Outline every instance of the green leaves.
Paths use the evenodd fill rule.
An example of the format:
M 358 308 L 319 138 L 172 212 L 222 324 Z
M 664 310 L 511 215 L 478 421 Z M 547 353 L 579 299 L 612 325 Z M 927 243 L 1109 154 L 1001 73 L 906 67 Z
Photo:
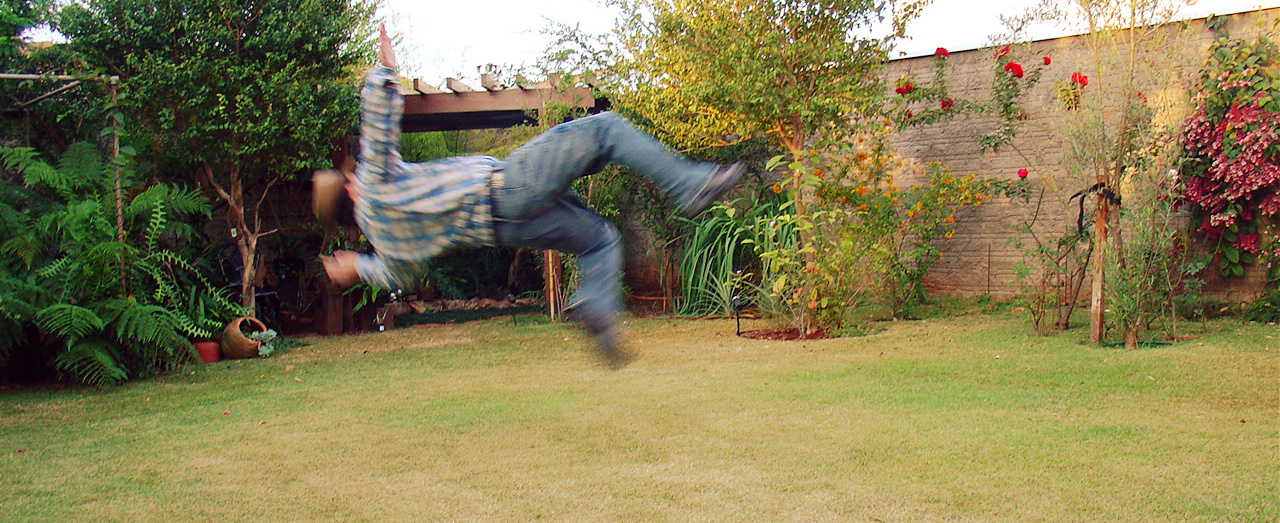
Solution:
M 101 331 L 106 323 L 91 309 L 67 303 L 58 303 L 42 310 L 35 316 L 36 323 L 41 329 L 68 340 L 73 344 L 83 338 Z

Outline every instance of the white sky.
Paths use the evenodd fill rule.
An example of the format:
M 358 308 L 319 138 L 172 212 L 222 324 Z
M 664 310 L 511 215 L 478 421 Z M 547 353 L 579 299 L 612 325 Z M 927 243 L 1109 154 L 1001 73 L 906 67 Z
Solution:
M 402 73 L 438 85 L 448 76 L 476 80 L 478 67 L 488 64 L 531 66 L 549 44 L 549 37 L 540 33 L 552 21 L 581 26 L 587 33 L 604 33 L 612 29 L 616 10 L 603 6 L 601 0 L 489 0 L 469 2 L 445 2 L 414 0 L 384 0 L 379 15 L 387 19 L 390 31 L 404 37 L 399 50 Z M 997 16 L 1020 14 L 1039 0 L 935 0 L 907 30 L 911 40 L 899 44 L 898 50 L 910 55 L 931 54 L 939 45 L 955 51 L 986 46 L 989 35 L 1005 32 Z M 1200 0 L 1183 11 L 1182 17 L 1191 18 L 1269 7 L 1280 7 L 1280 0 Z M 1066 33 L 1055 27 L 1038 27 L 1032 35 L 1037 39 L 1057 37 Z

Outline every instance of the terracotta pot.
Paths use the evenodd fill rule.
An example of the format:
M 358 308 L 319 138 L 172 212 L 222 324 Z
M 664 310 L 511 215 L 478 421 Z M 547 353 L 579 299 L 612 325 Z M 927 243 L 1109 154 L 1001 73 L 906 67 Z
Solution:
M 212 341 L 201 341 L 192 343 L 198 352 L 201 360 L 205 363 L 212 363 L 220 361 L 221 357 L 221 349 L 219 343 Z
M 258 331 L 267 331 L 267 327 L 260 321 L 251 317 L 240 317 L 229 323 L 223 332 L 221 345 L 222 355 L 227 358 L 234 359 L 258 357 L 258 348 L 262 342 L 247 338 L 241 330 L 241 324 L 247 322 Z

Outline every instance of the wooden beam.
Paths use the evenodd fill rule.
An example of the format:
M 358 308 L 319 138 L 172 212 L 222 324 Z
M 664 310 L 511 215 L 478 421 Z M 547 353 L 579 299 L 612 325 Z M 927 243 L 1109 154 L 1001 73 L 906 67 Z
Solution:
M 490 91 L 497 91 L 501 89 L 496 80 L 492 75 L 486 74 L 481 74 L 481 85 L 485 90 Z
M 420 79 L 416 78 L 412 80 L 412 86 L 413 90 L 421 94 L 439 94 L 446 92 L 431 85 Z
M 488 92 L 459 92 L 439 94 L 406 95 L 405 100 L 405 115 L 437 114 L 471 112 L 540 110 L 549 102 L 561 103 L 573 108 L 592 108 L 597 104 L 589 88 L 574 88 L 565 90 L 537 89 L 522 90 L 512 89 Z
M 455 93 L 466 93 L 477 92 L 476 90 L 468 86 L 455 78 L 450 77 L 446 79 L 446 84 L 447 88 Z

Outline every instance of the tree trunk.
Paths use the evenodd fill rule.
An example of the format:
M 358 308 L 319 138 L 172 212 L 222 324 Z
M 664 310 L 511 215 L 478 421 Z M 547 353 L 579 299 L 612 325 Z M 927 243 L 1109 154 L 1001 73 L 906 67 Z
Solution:
M 238 236 L 236 242 L 243 266 L 241 277 L 241 305 L 249 309 L 249 316 L 256 317 L 256 289 L 255 282 L 257 278 L 256 256 L 257 250 L 257 235 L 245 233 Z
M 1136 325 L 1130 325 L 1125 327 L 1123 337 L 1125 349 L 1137 349 L 1139 341 L 1138 339 L 1139 331 Z

